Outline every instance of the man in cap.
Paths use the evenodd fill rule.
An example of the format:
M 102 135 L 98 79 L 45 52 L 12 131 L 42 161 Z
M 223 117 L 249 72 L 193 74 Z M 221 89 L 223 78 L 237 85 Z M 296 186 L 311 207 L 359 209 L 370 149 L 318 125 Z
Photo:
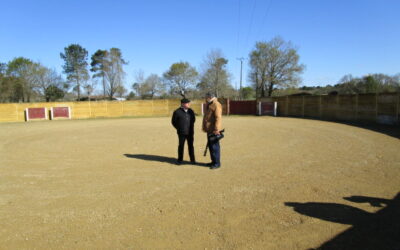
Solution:
M 171 122 L 177 131 L 179 141 L 178 152 L 178 158 L 176 164 L 179 165 L 183 162 L 184 145 L 186 139 L 187 141 L 189 154 L 191 163 L 196 165 L 195 159 L 193 141 L 194 143 L 194 131 L 195 115 L 193 111 L 190 107 L 190 100 L 185 98 L 181 100 L 181 107 L 175 110 L 173 114 Z
M 210 140 L 210 135 L 214 134 L 215 135 L 219 135 L 222 128 L 221 122 L 222 116 L 222 105 L 218 101 L 214 93 L 209 92 L 205 96 L 206 101 L 206 105 L 205 112 L 203 118 L 202 130 L 207 133 L 208 144 L 210 151 L 211 160 L 212 162 L 208 164 L 211 169 L 216 169 L 221 166 L 220 159 L 220 147 L 219 140 Z

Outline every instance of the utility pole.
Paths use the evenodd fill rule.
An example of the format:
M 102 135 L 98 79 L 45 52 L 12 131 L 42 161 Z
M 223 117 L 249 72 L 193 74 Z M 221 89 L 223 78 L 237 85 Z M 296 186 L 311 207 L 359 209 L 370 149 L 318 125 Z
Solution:
M 240 57 L 242 58 L 237 58 L 238 61 L 239 59 L 241 63 L 240 74 L 240 85 L 239 96 L 239 100 L 242 100 L 242 70 L 243 60 L 246 58 Z

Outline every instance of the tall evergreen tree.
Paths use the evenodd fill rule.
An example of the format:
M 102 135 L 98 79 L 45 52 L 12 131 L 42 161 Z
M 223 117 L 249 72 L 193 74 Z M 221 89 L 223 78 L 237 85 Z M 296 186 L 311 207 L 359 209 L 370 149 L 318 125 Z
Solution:
M 71 82 L 75 83 L 74 89 L 76 89 L 78 97 L 78 100 L 80 100 L 80 95 L 81 85 L 90 78 L 87 70 L 88 62 L 87 64 L 88 54 L 87 50 L 82 47 L 78 44 L 72 44 L 64 48 L 64 53 L 60 53 L 60 57 L 65 61 L 63 66 L 64 72 L 67 76 L 67 79 Z
M 106 84 L 105 73 L 108 69 L 108 58 L 109 52 L 106 50 L 97 50 L 91 57 L 91 67 L 90 71 L 94 72 L 93 78 L 97 78 L 97 77 L 101 78 L 102 82 L 103 92 L 103 96 L 106 96 Z

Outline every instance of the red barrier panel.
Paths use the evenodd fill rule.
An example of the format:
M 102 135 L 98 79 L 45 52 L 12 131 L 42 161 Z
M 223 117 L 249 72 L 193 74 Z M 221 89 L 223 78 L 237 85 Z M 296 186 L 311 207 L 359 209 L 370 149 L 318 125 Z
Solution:
M 54 119 L 61 118 L 65 118 L 70 119 L 70 108 L 68 107 L 52 107 L 51 110 L 51 118 Z
M 245 115 L 256 115 L 257 109 L 257 105 L 256 101 L 230 101 L 230 114 Z
M 259 102 L 258 105 L 259 103 L 258 111 L 258 115 L 271 115 L 276 116 L 277 112 L 277 103 L 275 102 Z
M 26 108 L 25 113 L 26 111 L 26 121 L 39 119 L 47 119 L 47 109 L 45 108 Z

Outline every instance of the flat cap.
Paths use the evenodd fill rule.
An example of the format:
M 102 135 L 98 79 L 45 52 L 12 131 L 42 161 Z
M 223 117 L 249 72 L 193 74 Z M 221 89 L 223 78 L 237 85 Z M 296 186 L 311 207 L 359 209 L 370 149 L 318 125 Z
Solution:
M 182 98 L 184 99 L 181 99 L 181 103 L 189 103 L 190 101 L 190 100 L 186 98 Z
M 205 97 L 209 97 L 212 98 L 217 96 L 212 92 L 207 92 L 205 95 Z

